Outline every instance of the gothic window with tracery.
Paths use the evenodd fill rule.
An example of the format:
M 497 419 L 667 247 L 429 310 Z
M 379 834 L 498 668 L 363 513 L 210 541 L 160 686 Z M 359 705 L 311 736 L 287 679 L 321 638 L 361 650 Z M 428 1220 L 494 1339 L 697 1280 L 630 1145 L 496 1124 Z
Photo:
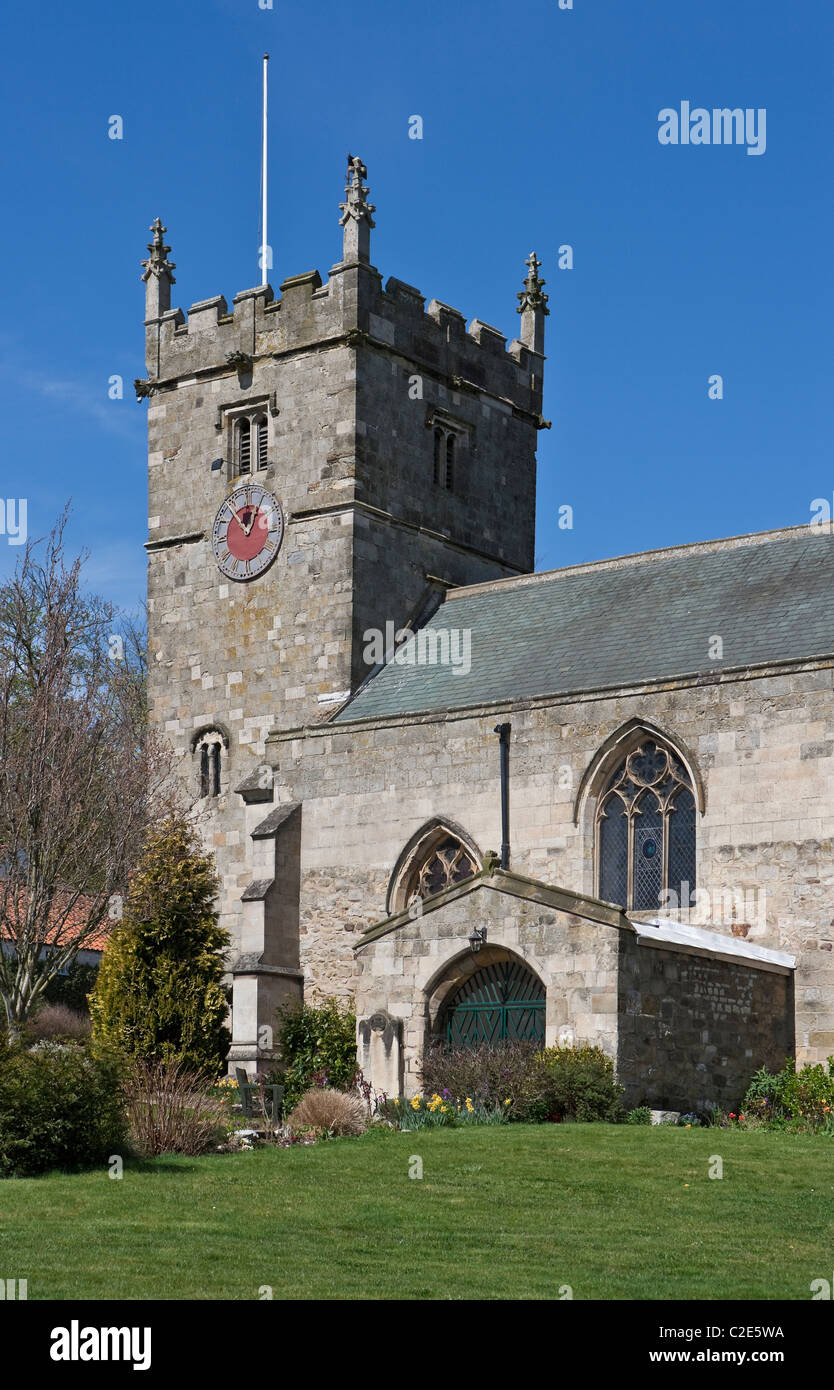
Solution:
M 596 842 L 599 897 L 634 911 L 657 911 L 663 907 L 689 907 L 695 886 L 695 853 L 696 805 L 690 778 L 678 756 L 658 741 L 648 739 L 628 754 L 609 777 L 599 797 L 596 819 Z
M 406 896 L 409 901 L 416 897 L 425 898 L 451 887 L 471 877 L 479 871 L 473 855 L 456 837 L 448 836 L 434 844 L 427 855 L 412 873 Z

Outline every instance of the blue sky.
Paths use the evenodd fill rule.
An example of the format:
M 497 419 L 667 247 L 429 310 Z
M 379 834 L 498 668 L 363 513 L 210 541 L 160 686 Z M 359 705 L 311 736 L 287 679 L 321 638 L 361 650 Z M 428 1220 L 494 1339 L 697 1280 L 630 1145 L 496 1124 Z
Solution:
M 90 548 L 89 581 L 114 601 L 130 606 L 144 588 L 146 406 L 133 399 L 132 379 L 144 375 L 141 267 L 152 217 L 162 216 L 177 266 L 175 302 L 181 306 L 258 283 L 260 54 L 270 50 L 272 282 L 317 266 L 324 276 L 339 254 L 345 151 L 362 154 L 377 214 L 371 254 L 379 269 L 516 336 L 516 296 L 531 246 L 542 256 L 549 295 L 545 413 L 554 426 L 539 437 L 538 568 L 809 520 L 812 499 L 834 493 L 832 450 L 832 52 L 834 9 L 828 0 L 712 0 L 578 0 L 566 11 L 556 1 L 368 0 L 350 7 L 332 0 L 275 0 L 272 11 L 251 0 L 171 0 L 162 7 L 88 0 L 80 7 L 44 0 L 6 10 L 1 33 L 4 56 L 2 173 L 5 255 L 0 363 L 4 432 L 0 496 L 27 498 L 29 533 L 44 533 L 69 496 L 73 498 L 72 545 Z M 737 146 L 660 146 L 657 112 L 682 103 L 767 109 L 767 149 L 757 158 Z M 0 535 L 0 575 L 20 553 Z M 575 269 L 559 271 L 555 251 L 573 246 Z M 125 378 L 124 400 L 107 399 L 112 374 Z M 123 117 L 124 140 L 108 139 L 108 117 Z M 408 139 L 408 117 L 423 117 L 424 140 Z M 724 378 L 724 400 L 708 399 L 711 375 Z M 573 530 L 556 525 L 561 505 L 574 508 Z

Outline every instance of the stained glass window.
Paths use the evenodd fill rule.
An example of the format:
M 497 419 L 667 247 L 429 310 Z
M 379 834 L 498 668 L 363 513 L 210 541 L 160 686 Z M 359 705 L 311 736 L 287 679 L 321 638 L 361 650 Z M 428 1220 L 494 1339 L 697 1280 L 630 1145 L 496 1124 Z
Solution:
M 696 806 L 687 772 L 678 758 L 659 741 L 647 739 L 624 759 L 609 777 L 598 802 L 597 833 L 598 893 L 604 900 L 620 904 L 630 910 L 651 912 L 666 907 L 689 907 L 695 884 L 695 848 Z

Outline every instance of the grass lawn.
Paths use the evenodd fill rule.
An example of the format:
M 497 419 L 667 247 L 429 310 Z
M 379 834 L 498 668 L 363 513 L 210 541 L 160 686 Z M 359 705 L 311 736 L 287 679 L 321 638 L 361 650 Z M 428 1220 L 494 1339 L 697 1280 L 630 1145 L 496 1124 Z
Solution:
M 27 1278 L 29 1299 L 257 1299 L 260 1286 L 271 1285 L 275 1298 L 558 1298 L 561 1285 L 571 1285 L 575 1299 L 809 1299 L 812 1279 L 831 1278 L 834 1261 L 834 1145 L 830 1139 L 756 1132 L 593 1125 L 478 1127 L 407 1134 L 386 1132 L 306 1147 L 189 1159 L 172 1157 L 126 1168 L 122 1181 L 101 1172 L 0 1182 L 0 1276 Z M 724 1178 L 709 1180 L 709 1158 L 723 1156 Z M 423 1180 L 408 1179 L 410 1156 L 423 1158 Z

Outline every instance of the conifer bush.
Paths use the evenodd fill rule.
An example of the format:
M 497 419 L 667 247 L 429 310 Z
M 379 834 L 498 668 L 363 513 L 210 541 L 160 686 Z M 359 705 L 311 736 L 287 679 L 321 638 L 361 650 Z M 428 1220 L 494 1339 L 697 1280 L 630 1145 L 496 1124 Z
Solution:
M 221 982 L 225 970 L 223 953 L 230 943 L 228 933 L 219 926 L 215 903 L 218 883 L 212 859 L 203 851 L 193 826 L 173 813 L 149 833 L 140 863 L 131 880 L 123 917 L 104 953 L 94 991 L 90 997 L 94 1049 L 112 1050 L 133 1060 L 166 1062 L 176 1060 L 196 1071 L 218 1073 L 231 1038 L 225 1023 L 227 1004 Z

